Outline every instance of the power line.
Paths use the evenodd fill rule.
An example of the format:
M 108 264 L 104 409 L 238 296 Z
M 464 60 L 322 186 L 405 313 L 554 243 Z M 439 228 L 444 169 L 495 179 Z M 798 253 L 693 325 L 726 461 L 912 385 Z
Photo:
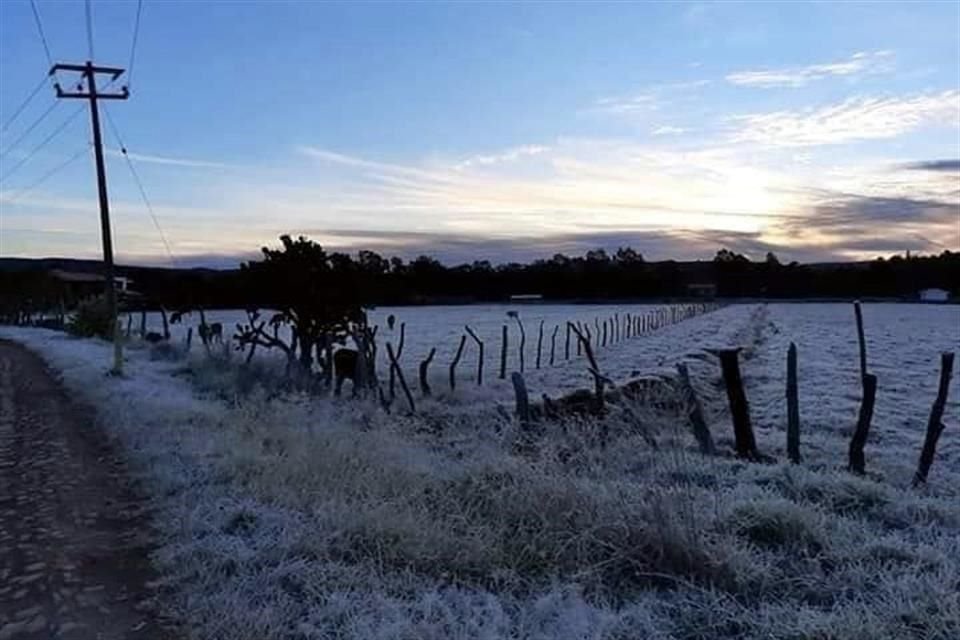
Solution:
M 54 109 L 59 104 L 56 100 L 14 141 L 14 142 L 8 146 L 6 151 L 0 154 L 0 162 L 5 157 L 37 127 Z
M 49 67 L 53 67 L 53 60 L 43 28 L 40 16 L 35 0 L 30 0 L 33 15 L 35 22 L 48 62 Z
M 12 115 L 0 128 L 0 133 L 5 132 L 27 106 L 45 85 L 46 85 L 49 74 L 45 74 L 38 85 L 33 89 L 27 97 L 17 108 Z
M 132 81 L 139 30 L 140 25 L 143 0 L 138 0 L 137 8 L 131 45 L 130 60 L 127 69 L 127 84 L 128 88 L 132 87 Z
M 19 191 L 11 198 L 1 200 L 7 204 L 12 204 L 28 193 L 35 189 L 47 180 L 65 168 L 90 149 L 92 145 L 88 142 L 80 149 L 72 155 L 66 160 L 49 171 L 40 178 Z
M 6 180 L 18 170 L 55 137 L 61 132 L 85 109 L 82 106 L 76 110 L 54 130 L 38 145 L 24 158 L 18 163 L 13 168 L 0 178 L 0 184 Z
M 86 33 L 87 35 L 88 51 L 89 55 L 88 60 L 94 61 L 93 33 L 92 18 L 92 9 L 91 0 L 85 0 Z
M 130 171 L 154 225 L 158 232 L 167 254 L 168 259 L 172 266 L 176 267 L 176 262 L 167 239 L 144 188 L 143 184 L 129 154 L 116 125 L 109 111 L 104 106 L 104 112 L 106 116 L 109 127 L 120 148 L 122 154 Z

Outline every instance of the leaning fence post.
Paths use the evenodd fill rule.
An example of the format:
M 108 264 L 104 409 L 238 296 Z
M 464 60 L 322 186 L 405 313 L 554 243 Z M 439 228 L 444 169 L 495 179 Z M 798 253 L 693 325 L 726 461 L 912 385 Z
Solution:
M 500 355 L 500 368 L 499 379 L 505 379 L 506 375 L 507 350 L 508 340 L 508 328 L 505 323 L 502 327 L 502 335 Z
M 482 387 L 484 359 L 484 344 L 469 326 L 465 325 L 465 329 L 477 344 L 479 349 L 477 373 L 477 385 Z
M 192 339 L 193 333 L 193 326 L 188 327 L 186 338 L 186 351 L 189 352 L 191 348 Z
M 749 406 L 744 390 L 739 365 L 739 358 L 740 348 L 710 351 L 719 357 L 733 422 L 736 448 L 738 456 L 757 460 L 761 457 L 758 451 L 750 419 Z
M 419 364 L 419 378 L 421 390 L 424 396 L 431 396 L 431 389 L 429 385 L 427 371 L 428 373 L 428 368 L 436 352 L 436 347 L 430 349 L 430 351 L 426 358 Z
M 461 339 L 454 358 L 449 367 L 449 384 L 451 391 L 455 390 L 456 381 L 455 378 L 455 373 L 456 367 L 462 355 L 466 341 L 466 335 L 461 335 Z
M 396 352 L 396 359 L 399 360 L 402 355 L 405 339 L 405 323 L 401 321 L 400 328 L 400 332 L 398 344 Z M 391 401 L 395 398 L 395 379 L 394 368 L 390 366 L 389 377 L 389 397 Z
M 859 348 L 859 356 L 861 379 L 865 378 L 867 374 L 867 356 L 862 313 L 860 301 L 854 301 L 854 307 L 858 340 Z
M 787 366 L 787 377 L 786 390 L 788 423 L 787 428 L 787 449 L 789 458 L 795 465 L 801 462 L 800 449 L 800 423 L 797 370 L 797 351 L 796 346 L 792 341 L 788 347 Z
M 543 337 L 543 331 L 544 321 L 541 319 L 539 323 L 538 334 L 537 347 L 535 368 L 538 370 L 541 368 L 541 356 Z
M 569 361 L 570 355 L 570 347 L 571 331 L 569 321 L 566 326 L 565 338 L 564 351 L 564 359 Z
M 388 355 L 391 365 L 391 369 L 396 371 L 396 376 L 399 380 L 401 388 L 403 391 L 408 402 L 411 414 L 415 413 L 415 406 L 413 398 L 398 362 L 398 359 L 394 353 L 391 343 L 387 342 L 386 345 Z
M 608 322 L 605 318 L 602 325 L 602 345 L 604 348 L 607 344 L 608 326 Z
M 523 375 L 516 371 L 511 374 L 511 379 L 515 393 L 516 407 L 516 412 L 522 426 L 528 426 L 530 422 L 530 409 L 528 395 Z
M 865 464 L 864 447 L 868 436 L 874 408 L 877 382 L 876 376 L 872 374 L 866 374 L 863 379 L 863 397 L 859 413 L 858 420 L 849 448 L 849 470 L 862 476 L 865 472 Z
M 701 452 L 710 455 L 715 454 L 715 448 L 709 428 L 704 417 L 701 404 L 690 379 L 686 364 L 679 362 L 676 366 L 679 375 L 679 379 L 683 393 L 687 400 L 688 406 L 688 414 L 694 436 L 698 442 Z
M 941 367 L 938 393 L 929 417 L 924 443 L 913 483 L 915 487 L 926 482 L 928 474 L 934 458 L 938 440 L 945 427 L 942 420 L 947 398 L 954 361 L 954 352 L 943 352 L 941 356 Z

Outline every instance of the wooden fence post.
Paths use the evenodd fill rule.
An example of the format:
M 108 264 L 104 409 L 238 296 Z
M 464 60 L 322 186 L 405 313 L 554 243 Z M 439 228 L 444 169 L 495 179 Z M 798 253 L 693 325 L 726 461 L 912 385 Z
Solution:
M 419 378 L 421 390 L 424 396 L 431 396 L 431 389 L 428 380 L 428 368 L 436 352 L 436 347 L 430 349 L 430 351 L 427 357 L 419 364 Z
M 505 323 L 502 327 L 502 335 L 500 357 L 500 366 L 499 379 L 506 379 L 507 346 L 508 344 L 508 328 Z
M 938 440 L 945 427 L 942 420 L 948 393 L 954 362 L 954 352 L 943 352 L 941 356 L 941 366 L 938 393 L 929 417 L 924 443 L 913 483 L 915 487 L 926 482 L 928 474 L 934 458 Z
M 550 356 L 549 365 L 553 366 L 555 362 L 555 355 L 556 339 L 559 329 L 559 325 L 555 325 L 555 327 L 551 335 Z
M 788 347 L 787 364 L 787 377 L 786 390 L 788 423 L 787 428 L 787 449 L 790 460 L 795 464 L 799 464 L 801 460 L 800 451 L 800 422 L 797 369 L 797 351 L 796 346 L 792 341 Z
M 608 331 L 607 332 L 608 322 L 605 318 L 602 325 L 602 345 L 600 346 L 606 347 L 607 343 L 607 337 Z
M 691 382 L 686 364 L 680 362 L 676 365 L 682 390 L 687 402 L 688 415 L 694 436 L 698 443 L 702 453 L 710 455 L 715 454 L 715 448 L 709 428 L 704 417 L 702 407 Z
M 400 328 L 400 335 L 396 353 L 396 359 L 399 360 L 402 355 L 405 339 L 405 323 L 401 321 Z M 389 377 L 389 397 L 391 401 L 395 398 L 395 379 L 394 368 L 390 366 Z
M 737 455 L 744 458 L 755 459 L 761 458 L 756 443 L 750 419 L 749 406 L 744 390 L 739 365 L 739 358 L 740 348 L 710 351 L 719 357 L 733 422 Z
M 543 337 L 543 331 L 544 321 L 541 319 L 539 323 L 538 334 L 537 347 L 535 368 L 538 370 L 541 368 L 541 356 Z
M 863 397 L 859 413 L 858 420 L 849 448 L 849 470 L 860 475 L 865 474 L 865 462 L 864 447 L 868 437 L 875 401 L 877 382 L 876 376 L 872 374 L 865 374 L 863 381 Z
M 588 360 L 590 371 L 594 378 L 595 386 L 595 411 L 599 414 L 603 412 L 605 399 L 604 394 L 604 388 L 606 380 L 601 374 L 590 343 L 589 335 L 589 328 L 585 328 L 586 335 L 577 328 L 573 326 L 573 330 L 578 338 L 578 342 L 582 344 Z
M 398 358 L 394 353 L 391 343 L 387 341 L 386 346 L 388 355 L 391 365 L 391 369 L 395 370 L 398 380 L 408 402 L 411 414 L 415 413 L 415 406 L 413 398 L 398 362 Z
M 564 351 L 564 359 L 569 361 L 570 355 L 570 344 L 571 334 L 570 323 L 568 322 L 566 326 L 565 340 Z
M 461 339 L 454 358 L 449 367 L 449 384 L 451 391 L 455 390 L 456 383 L 455 374 L 456 367 L 462 355 L 466 341 L 467 335 L 461 335 Z
M 861 305 L 860 301 L 854 301 L 854 307 L 859 348 L 859 359 L 860 363 L 861 379 L 864 379 L 867 374 L 867 357 Z
M 188 328 L 186 339 L 186 349 L 188 353 L 191 348 L 192 339 L 193 333 L 193 328 L 192 326 Z M 249 357 L 248 360 L 249 362 Z
M 484 360 L 484 344 L 469 326 L 464 325 L 467 332 L 477 344 L 479 350 L 477 372 L 477 385 L 482 387 Z
M 520 331 L 519 358 L 519 369 L 522 374 L 525 369 L 525 332 L 523 324 L 518 314 L 514 316 Z
M 515 393 L 516 409 L 516 413 L 522 426 L 527 427 L 530 422 L 530 410 L 528 394 L 523 376 L 521 373 L 515 371 L 511 375 L 511 379 Z
M 146 326 L 147 314 L 145 309 L 141 310 L 140 327 L 140 335 L 141 339 L 145 337 L 147 331 Z

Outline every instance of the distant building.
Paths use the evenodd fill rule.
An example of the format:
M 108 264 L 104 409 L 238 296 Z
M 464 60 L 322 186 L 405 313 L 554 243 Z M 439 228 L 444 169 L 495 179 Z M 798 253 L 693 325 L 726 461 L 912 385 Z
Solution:
M 921 302 L 929 302 L 933 303 L 940 302 L 947 302 L 949 298 L 949 292 L 946 290 L 938 288 L 929 288 L 919 291 L 919 298 Z
M 717 291 L 717 285 L 714 283 L 690 283 L 686 287 L 689 296 L 703 298 L 711 298 L 716 297 Z
M 510 296 L 510 301 L 515 302 L 530 302 L 541 301 L 543 298 L 542 294 L 515 294 Z
M 54 269 L 48 272 L 53 279 L 58 282 L 71 299 L 78 299 L 101 294 L 104 290 L 104 277 L 98 273 L 76 272 Z M 115 288 L 120 297 L 131 297 L 140 295 L 131 289 L 132 279 L 121 276 L 114 276 Z

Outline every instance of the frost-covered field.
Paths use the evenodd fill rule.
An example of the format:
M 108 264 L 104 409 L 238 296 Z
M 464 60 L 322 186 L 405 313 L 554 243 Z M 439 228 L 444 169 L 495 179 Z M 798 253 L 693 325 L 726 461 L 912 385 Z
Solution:
M 129 350 L 127 379 L 104 378 L 109 346 L 38 330 L 0 328 L 0 335 L 21 340 L 43 353 L 68 384 L 90 400 L 127 450 L 155 499 L 160 545 L 155 555 L 172 611 L 184 621 L 185 637 L 210 639 L 629 638 L 960 638 L 960 387 L 953 383 L 939 452 L 926 489 L 912 490 L 909 484 L 937 381 L 940 350 L 960 350 L 960 307 L 865 305 L 870 368 L 880 378 L 874 425 L 867 447 L 867 478 L 852 477 L 843 468 L 859 399 L 855 333 L 850 305 L 731 306 L 600 352 L 600 367 L 618 379 L 638 371 L 669 373 L 678 359 L 687 360 L 719 446 L 730 450 L 730 428 L 717 366 L 703 347 L 744 346 L 742 366 L 761 451 L 784 458 L 784 355 L 791 339 L 799 348 L 803 464 L 748 464 L 726 455 L 706 459 L 695 452 L 686 426 L 673 421 L 653 421 L 660 450 L 654 452 L 630 424 L 613 419 L 607 448 L 597 445 L 595 422 L 546 425 L 531 441 L 475 397 L 476 414 L 436 401 L 417 417 L 387 416 L 374 405 L 292 396 L 239 395 L 232 403 L 198 393 L 189 380 L 212 368 L 199 353 L 189 363 L 151 360 L 148 348 Z M 558 380 L 588 382 L 580 360 Z M 554 384 L 531 375 L 529 386 Z

